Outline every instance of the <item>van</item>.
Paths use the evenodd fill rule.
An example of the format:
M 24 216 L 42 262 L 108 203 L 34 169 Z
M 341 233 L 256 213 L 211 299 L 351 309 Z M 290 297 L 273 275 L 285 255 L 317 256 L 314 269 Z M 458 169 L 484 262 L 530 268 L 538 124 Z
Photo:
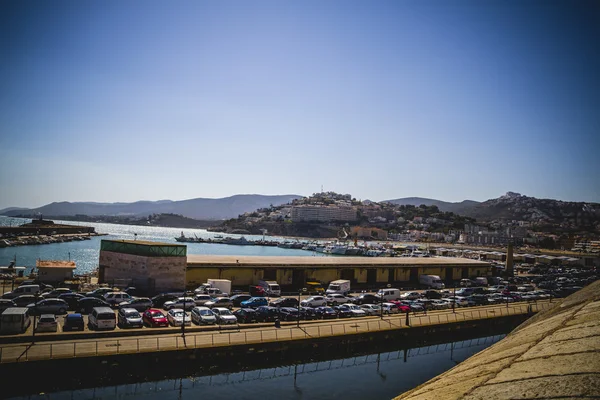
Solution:
M 391 288 L 389 289 L 381 289 L 377 292 L 376 296 L 385 301 L 398 300 L 400 297 L 400 289 Z
M 420 275 L 419 278 L 419 283 L 429 288 L 438 289 L 444 289 L 445 287 L 444 283 L 442 281 L 439 276 L 435 275 Z
M 281 290 L 279 284 L 275 281 L 268 281 L 260 280 L 258 286 L 262 287 L 264 289 L 268 296 L 280 296 L 281 294 Z
M 16 334 L 25 332 L 31 323 L 31 317 L 28 308 L 22 307 L 12 307 L 7 309 L 1 314 L 0 323 L 0 333 L 5 334 Z
M 23 285 L 18 287 L 11 292 L 9 292 L 5 293 L 2 297 L 6 299 L 12 299 L 22 295 L 27 294 L 35 295 L 35 294 L 40 292 L 40 286 L 36 284 L 31 284 L 33 285 Z
M 111 308 L 107 307 L 94 307 L 88 318 L 90 329 L 107 329 L 112 330 L 116 328 L 116 317 L 114 312 Z
M 483 277 L 475 277 L 477 278 L 473 279 L 473 282 L 475 286 L 488 286 L 488 283 L 487 278 Z

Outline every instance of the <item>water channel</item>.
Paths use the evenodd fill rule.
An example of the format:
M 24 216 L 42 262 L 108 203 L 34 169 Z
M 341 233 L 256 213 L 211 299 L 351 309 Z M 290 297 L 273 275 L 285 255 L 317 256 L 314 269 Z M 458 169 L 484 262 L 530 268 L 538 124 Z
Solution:
M 60 390 L 52 387 L 35 394 L 19 395 L 10 399 L 151 399 L 170 400 L 207 398 L 214 399 L 254 399 L 258 398 L 281 399 L 389 399 L 422 383 L 453 367 L 470 356 L 488 347 L 506 336 L 502 335 L 469 338 L 458 341 L 411 348 L 401 348 L 401 343 L 387 345 L 385 351 L 368 351 L 363 354 L 336 359 L 323 359 L 293 364 L 263 365 L 259 369 L 231 370 L 227 372 L 211 373 L 205 368 L 203 372 L 197 373 L 169 374 L 172 366 L 164 364 L 163 377 L 156 379 L 144 379 L 137 376 L 99 379 L 101 383 L 84 388 L 72 371 L 54 372 L 57 380 L 62 380 Z M 253 365 L 252 360 L 248 360 L 247 366 Z

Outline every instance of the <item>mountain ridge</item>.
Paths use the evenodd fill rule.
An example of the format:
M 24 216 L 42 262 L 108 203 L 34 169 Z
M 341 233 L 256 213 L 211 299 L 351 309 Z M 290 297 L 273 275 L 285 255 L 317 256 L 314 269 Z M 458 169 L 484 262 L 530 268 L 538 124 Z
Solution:
M 303 196 L 295 195 L 273 195 L 239 194 L 222 198 L 199 198 L 175 201 L 167 200 L 150 201 L 144 200 L 128 203 L 66 202 L 55 202 L 36 208 L 25 208 L 11 207 L 0 211 L 0 215 L 12 216 L 25 215 L 60 215 L 67 216 L 71 215 L 108 216 L 140 216 L 152 214 L 179 214 L 189 218 L 200 219 L 223 219 L 236 217 L 241 214 L 272 205 L 285 204 Z

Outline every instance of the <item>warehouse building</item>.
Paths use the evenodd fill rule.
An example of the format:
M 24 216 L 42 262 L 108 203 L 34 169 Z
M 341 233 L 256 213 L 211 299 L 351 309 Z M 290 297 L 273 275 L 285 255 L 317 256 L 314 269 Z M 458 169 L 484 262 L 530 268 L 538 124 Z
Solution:
M 438 275 L 447 282 L 457 281 L 463 278 L 491 275 L 491 267 L 489 263 L 470 259 L 442 257 L 315 257 L 291 256 L 287 257 L 190 255 L 187 258 L 187 268 L 186 279 L 188 287 L 196 287 L 211 278 L 232 280 L 233 286 L 242 287 L 256 284 L 261 280 L 275 280 L 285 289 L 291 290 L 303 287 L 306 281 L 314 280 L 326 283 L 338 279 L 349 279 L 355 286 L 372 287 L 390 284 L 398 287 L 416 285 L 420 274 Z
M 145 292 L 152 293 L 173 290 L 182 290 L 186 283 L 187 249 L 185 245 L 132 240 L 102 240 L 99 259 L 99 283 L 104 283 L 118 287 L 124 287 L 133 286 Z

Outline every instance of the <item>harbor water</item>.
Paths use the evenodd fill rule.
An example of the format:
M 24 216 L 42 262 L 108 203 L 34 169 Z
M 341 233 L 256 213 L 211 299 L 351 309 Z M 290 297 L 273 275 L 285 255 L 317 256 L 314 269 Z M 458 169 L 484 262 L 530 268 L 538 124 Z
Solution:
M 209 232 L 203 229 L 188 229 L 97 223 L 66 221 L 59 221 L 54 222 L 74 225 L 93 226 L 97 233 L 107 234 L 107 236 L 99 236 L 93 237 L 89 240 L 37 245 L 20 246 L 0 248 L 0 266 L 7 265 L 16 258 L 16 265 L 27 267 L 26 274 L 34 267 L 37 259 L 48 260 L 70 260 L 75 261 L 77 267 L 75 273 L 80 274 L 89 272 L 98 267 L 100 244 L 101 239 L 134 240 L 139 240 L 176 243 L 175 237 L 179 237 L 183 232 L 186 237 L 195 237 L 206 239 L 214 239 L 218 232 Z M 187 254 L 278 256 L 323 256 L 323 254 L 297 249 L 263 246 L 248 246 L 200 243 L 181 243 L 187 245 Z M 25 219 L 4 217 L 0 216 L 0 226 L 16 226 L 32 221 Z M 259 240 L 264 236 L 244 235 L 247 240 Z M 285 241 L 292 239 L 287 238 L 269 237 L 269 240 Z M 243 235 L 226 235 L 237 239 Z
M 30 393 L 9 397 L 13 399 L 142 399 L 171 400 L 207 398 L 214 399 L 254 399 L 258 398 L 281 399 L 390 399 L 421 384 L 458 364 L 467 358 L 497 342 L 505 336 L 504 334 L 411 348 L 402 348 L 402 343 L 391 344 L 384 352 L 366 352 L 360 355 L 283 365 L 275 365 L 252 370 L 253 361 L 249 359 L 244 370 L 230 371 L 216 374 L 202 373 L 173 376 L 168 373 L 175 366 L 165 365 L 160 372 L 165 377 L 158 379 L 147 379 L 119 377 L 120 383 L 113 384 L 109 378 L 94 386 L 81 386 L 76 374 L 65 371 L 65 375 L 59 373 L 61 389 L 47 388 L 41 393 Z

